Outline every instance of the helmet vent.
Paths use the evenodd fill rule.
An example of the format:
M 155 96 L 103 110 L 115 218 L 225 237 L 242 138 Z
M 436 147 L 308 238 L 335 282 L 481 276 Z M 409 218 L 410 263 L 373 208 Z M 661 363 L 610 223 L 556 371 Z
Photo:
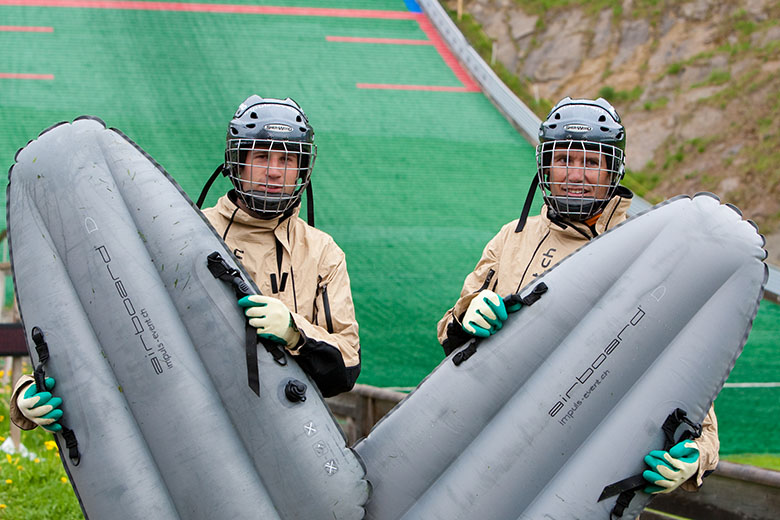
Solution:
M 301 116 L 299 114 L 296 118 L 297 123 L 298 122 L 301 122 L 302 120 Z
M 606 117 L 603 115 L 601 115 L 598 120 L 600 121 L 598 122 L 602 122 L 606 121 Z
M 556 113 L 554 116 L 556 120 L 560 120 L 561 117 L 560 113 Z
M 254 111 L 250 113 L 250 118 L 255 119 L 259 118 L 258 117 L 256 113 L 256 111 L 255 113 Z
M 238 133 L 237 129 L 235 127 L 231 127 L 230 130 L 231 134 L 233 135 L 237 135 Z
M 248 128 L 255 128 L 256 125 L 253 123 L 249 123 L 245 126 Z
M 600 127 L 601 131 L 605 132 L 609 132 L 609 129 L 606 127 Z
M 307 129 L 303 127 L 299 127 L 299 129 L 300 131 L 305 133 L 307 130 Z
M 549 126 L 548 124 L 549 128 L 555 129 L 557 126 L 557 124 L 549 124 Z

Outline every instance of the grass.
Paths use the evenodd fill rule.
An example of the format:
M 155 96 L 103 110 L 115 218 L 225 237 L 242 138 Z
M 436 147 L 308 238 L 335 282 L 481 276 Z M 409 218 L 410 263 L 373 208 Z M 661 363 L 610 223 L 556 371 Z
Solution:
M 59 457 L 57 446 L 51 434 L 40 428 L 21 433 L 21 443 L 36 456 L 31 459 L 18 454 L 11 454 L 0 452 L 0 519 L 27 520 L 66 520 L 83 518 L 79 504 L 68 480 Z M 0 444 L 6 440 L 9 430 L 8 403 L 11 392 L 11 385 L 3 385 L 0 389 Z M 4 370 L 0 369 L 0 377 L 4 375 Z
M 734 454 L 732 455 L 721 456 L 721 460 L 726 460 L 730 462 L 749 465 L 756 466 L 776 471 L 780 471 L 780 455 L 770 454 Z

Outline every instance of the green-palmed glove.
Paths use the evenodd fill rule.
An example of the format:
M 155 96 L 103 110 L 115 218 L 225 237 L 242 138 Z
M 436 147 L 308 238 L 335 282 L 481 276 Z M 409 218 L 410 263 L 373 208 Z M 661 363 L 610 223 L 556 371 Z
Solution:
M 50 391 L 54 388 L 55 384 L 54 378 L 49 377 L 45 379 L 46 391 L 38 392 L 35 383 L 31 384 L 17 399 L 17 406 L 22 415 L 31 421 L 49 431 L 54 432 L 58 432 L 62 430 L 62 426 L 57 422 L 61 419 L 63 412 L 60 408 L 62 403 L 62 399 L 58 397 L 54 397 Z
M 275 298 L 262 295 L 250 295 L 242 298 L 238 301 L 238 305 L 245 309 L 245 315 L 249 318 L 249 325 L 256 328 L 259 337 L 268 339 L 276 343 L 292 348 L 296 346 L 300 338 L 300 333 L 293 320 L 290 312 L 284 303 Z
M 644 492 L 654 494 L 671 492 L 695 474 L 699 467 L 699 448 L 694 440 L 686 440 L 678 443 L 667 451 L 658 450 L 652 451 L 644 458 L 646 464 L 652 469 L 643 471 L 643 478 L 653 485 L 645 487 Z
M 495 333 L 502 328 L 504 322 L 508 316 L 506 307 L 502 298 L 492 291 L 488 290 L 483 290 L 471 301 L 463 319 L 463 329 L 469 334 L 480 337 L 487 337 Z

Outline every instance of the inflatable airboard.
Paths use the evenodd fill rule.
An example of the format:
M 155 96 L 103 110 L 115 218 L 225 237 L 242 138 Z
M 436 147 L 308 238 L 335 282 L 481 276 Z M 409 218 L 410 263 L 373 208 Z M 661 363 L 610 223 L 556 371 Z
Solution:
M 766 278 L 764 242 L 753 225 L 709 193 L 673 199 L 593 240 L 520 292 L 527 296 L 543 284 L 548 288 L 536 302 L 511 315 L 501 331 L 477 346 L 458 349 L 354 447 L 365 464 L 374 490 L 365 515 L 372 519 L 555 519 L 608 519 L 618 497 L 598 501 L 605 487 L 643 471 L 643 455 L 664 445 L 661 424 L 679 407 L 700 424 L 742 350 L 758 306 Z M 651 497 L 639 491 L 622 516 L 634 519 Z
M 64 464 L 86 516 L 98 519 L 334 519 L 360 519 L 369 493 L 363 469 L 309 377 L 292 360 L 282 367 L 265 349 L 258 352 L 259 396 L 247 385 L 245 350 L 245 320 L 230 285 L 214 277 L 207 267 L 207 256 L 216 251 L 244 279 L 251 282 L 223 243 L 172 179 L 127 137 L 88 117 L 50 128 L 20 151 L 9 173 L 8 202 L 9 241 L 16 290 L 32 359 L 56 379 L 56 394 L 63 398 L 64 424 L 72 434 L 61 440 Z M 286 396 L 289 381 L 308 385 L 304 401 Z M 48 362 L 38 348 L 48 345 Z

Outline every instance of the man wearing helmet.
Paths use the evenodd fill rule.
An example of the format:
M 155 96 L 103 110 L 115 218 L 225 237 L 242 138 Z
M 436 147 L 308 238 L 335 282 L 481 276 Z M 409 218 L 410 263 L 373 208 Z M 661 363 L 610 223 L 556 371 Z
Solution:
M 309 186 L 316 153 L 313 129 L 301 107 L 291 99 L 271 99 L 253 95 L 241 104 L 228 126 L 223 173 L 230 178 L 234 188 L 219 199 L 216 205 L 202 212 L 238 258 L 263 293 L 246 297 L 238 303 L 243 307 L 251 325 L 258 328 L 258 335 L 285 347 L 313 379 L 325 397 L 351 390 L 360 371 L 360 351 L 358 331 L 344 254 L 329 235 L 307 224 L 298 216 L 301 197 Z
M 447 356 L 473 336 L 488 337 L 501 329 L 508 313 L 519 310 L 519 306 L 506 308 L 502 296 L 518 293 L 524 286 L 593 238 L 625 221 L 633 193 L 619 184 L 624 174 L 626 134 L 619 115 L 605 99 L 589 100 L 566 97 L 555 106 L 541 125 L 536 153 L 537 171 L 520 218 L 505 225 L 486 246 L 476 267 L 466 278 L 459 298 L 438 323 L 438 338 Z M 644 459 L 651 469 L 643 474 L 648 483 L 645 491 L 650 493 L 669 492 L 682 485 L 690 491 L 702 485 L 702 478 L 717 466 L 719 445 L 716 416 L 712 407 L 703 423 L 703 433 L 698 439 L 676 445 L 667 452 L 652 452 Z M 537 184 L 545 202 L 539 216 L 527 217 Z
M 316 152 L 313 140 L 313 130 L 300 106 L 289 98 L 282 100 L 253 95 L 241 104 L 229 124 L 224 164 L 219 171 L 230 177 L 234 189 L 220 198 L 215 206 L 204 210 L 204 215 L 241 262 L 263 294 L 244 297 L 238 302 L 260 337 L 286 348 L 312 378 L 325 397 L 351 390 L 360 372 L 360 351 L 358 331 L 344 254 L 329 235 L 309 225 L 298 217 L 299 205 L 303 192 L 309 185 Z M 52 395 L 54 378 L 46 378 L 46 389 L 37 389 L 31 376 L 24 376 L 19 379 L 11 399 L 10 416 L 13 422 L 25 430 L 40 426 L 52 432 L 61 431 L 62 400 Z

